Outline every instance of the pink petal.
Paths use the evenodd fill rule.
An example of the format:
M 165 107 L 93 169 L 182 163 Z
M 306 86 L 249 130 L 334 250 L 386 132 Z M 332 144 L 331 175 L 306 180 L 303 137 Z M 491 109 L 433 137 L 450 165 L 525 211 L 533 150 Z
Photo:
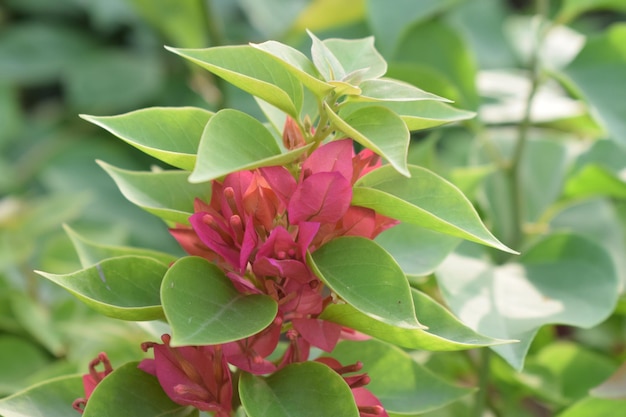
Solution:
M 296 180 L 286 168 L 282 166 L 272 166 L 268 167 L 260 168 L 259 171 L 271 188 L 281 200 L 286 207 L 296 187 Z
M 303 338 L 313 345 L 327 352 L 332 351 L 339 339 L 341 331 L 341 326 L 335 323 L 319 319 L 305 319 L 293 319 L 292 322 L 295 329 L 300 333 Z
M 313 174 L 302 181 L 296 189 L 292 197 L 288 207 L 288 213 L 290 224 L 298 224 L 303 221 L 325 223 L 334 223 L 341 219 L 349 208 L 352 197 L 352 187 L 349 181 L 338 172 L 320 172 L 322 173 Z
M 352 180 L 353 170 L 352 158 L 353 152 L 353 147 L 352 140 L 347 139 L 334 141 L 321 146 L 310 155 L 304 162 L 302 166 L 302 171 L 305 177 L 311 174 L 326 172 L 338 172 L 348 181 Z
M 384 409 L 379 399 L 367 389 L 362 387 L 357 388 L 353 388 L 352 390 L 357 406 L 361 407 L 374 406 L 378 406 L 380 411 L 379 413 L 375 414 L 367 414 L 361 413 L 360 415 L 363 417 L 373 415 L 377 417 L 390 417 Z

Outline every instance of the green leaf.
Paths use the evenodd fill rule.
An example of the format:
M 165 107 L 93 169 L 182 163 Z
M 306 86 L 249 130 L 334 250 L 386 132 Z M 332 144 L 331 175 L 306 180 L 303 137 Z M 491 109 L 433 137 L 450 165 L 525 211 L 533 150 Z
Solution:
M 124 320 L 139 321 L 161 319 L 163 314 L 159 297 L 160 284 L 167 270 L 167 265 L 154 259 L 145 257 L 128 255 L 107 259 L 85 269 L 72 273 L 60 275 L 37 271 L 38 274 L 64 288 L 91 307 L 104 315 Z
M 626 362 L 624 362 L 610 377 L 589 391 L 593 397 L 608 399 L 622 399 L 626 400 Z
M 587 417 L 591 416 L 596 417 L 615 417 L 621 414 L 626 407 L 626 399 L 615 400 L 613 399 L 602 399 L 589 397 L 582 400 L 555 417 Z
M 344 76 L 335 78 L 335 80 L 347 81 L 351 84 L 358 85 L 365 80 L 375 79 L 383 76 L 387 70 L 387 64 L 385 60 L 376 49 L 374 45 L 374 36 L 358 39 L 344 39 L 332 38 L 322 41 L 325 47 L 339 62 L 344 72 Z
M 3 333 L 0 337 L 0 370 L 0 395 L 11 394 L 26 385 L 27 378 L 43 367 L 48 364 L 49 360 L 45 352 L 32 342 L 23 338 Z
M 444 299 L 461 320 L 476 331 L 493 337 L 519 339 L 521 343 L 491 347 L 514 368 L 521 370 L 530 344 L 540 327 L 547 324 L 562 324 L 587 328 L 594 326 L 608 317 L 617 303 L 619 280 L 611 259 L 604 249 L 591 241 L 573 234 L 550 235 L 525 251 L 518 262 L 497 266 L 487 262 L 480 247 L 462 246 L 441 265 L 436 273 Z
M 474 60 L 462 36 L 456 29 L 438 20 L 432 20 L 422 24 L 412 26 L 409 30 L 405 31 L 401 39 L 396 45 L 395 51 L 391 60 L 397 62 L 413 64 L 417 58 L 421 66 L 427 67 L 454 85 L 461 94 L 457 101 L 459 106 L 473 110 L 477 109 L 480 100 L 476 88 L 475 81 L 477 70 Z M 441 95 L 439 91 L 424 83 L 419 83 L 420 87 Z
M 248 417 L 310 417 L 329 416 L 358 417 L 359 413 L 350 389 L 341 376 L 324 364 L 313 362 L 304 362 L 289 365 L 277 372 L 266 378 L 242 372 L 239 385 L 239 395 Z
M 366 80 L 359 84 L 361 91 L 361 95 L 351 98 L 351 100 L 373 101 L 409 102 L 427 100 L 450 102 L 450 100 L 425 91 L 405 82 L 397 80 L 384 78 L 385 79 L 376 79 Z
M 621 179 L 604 167 L 595 164 L 591 165 L 587 165 L 567 181 L 564 192 L 568 197 L 581 198 L 602 195 L 622 199 L 626 199 L 626 181 Z
M 174 417 L 199 416 L 196 408 L 182 406 L 172 401 L 165 393 L 161 387 L 157 378 L 137 368 L 138 362 L 129 362 L 117 368 L 98 384 L 89 399 L 83 413 L 83 417 L 103 417 L 136 416 L 169 416 Z
M 615 94 L 615 87 L 626 84 L 626 24 L 615 24 L 600 36 L 589 39 L 580 53 L 563 71 L 567 83 L 572 83 L 594 110 L 594 114 L 612 138 L 622 144 L 626 144 L 626 103 L 620 96 Z
M 469 349 L 506 343 L 510 343 L 513 341 L 496 339 L 479 334 L 462 323 L 444 307 L 422 292 L 412 289 L 413 302 L 417 317 L 429 328 L 425 329 L 405 329 L 376 320 L 362 313 L 349 304 L 332 304 L 326 307 L 320 318 L 340 324 L 401 347 L 434 351 L 452 351 Z
M 213 113 L 203 109 L 190 107 L 173 108 L 153 107 L 115 116 L 97 116 L 81 115 L 81 117 L 109 131 L 131 145 L 152 156 L 175 167 L 187 170 L 192 170 L 194 166 L 199 143 L 203 130 Z
M 119 257 L 127 255 L 132 255 L 151 258 L 164 264 L 167 265 L 175 261 L 176 257 L 169 254 L 152 250 L 126 246 L 120 246 L 104 245 L 87 239 L 65 224 L 64 227 L 65 231 L 70 238 L 79 257 L 82 267 L 86 268 L 98 263 L 106 259 L 111 258 Z
M 307 257 L 308 263 L 315 273 L 321 279 L 336 293 L 347 302 L 362 312 L 385 323 L 405 328 L 422 328 L 416 318 L 409 285 L 403 271 L 393 258 L 384 249 L 369 239 L 353 237 L 339 237 L 323 245 Z
M 366 174 L 356 182 L 353 194 L 352 204 L 370 208 L 381 214 L 418 226 L 491 246 L 507 252 L 516 253 L 496 239 L 486 228 L 470 202 L 454 185 L 430 171 L 416 166 L 409 166 L 410 179 L 400 175 L 387 165 Z
M 165 314 L 172 328 L 172 346 L 219 344 L 241 339 L 257 333 L 271 324 L 277 314 L 277 303 L 268 296 L 260 294 L 247 295 L 239 293 L 221 269 L 204 259 L 197 257 L 185 257 L 177 261 L 167 272 L 163 281 L 161 293 Z
M 626 4 L 621 0 L 564 0 L 555 20 L 560 23 L 563 24 L 570 22 L 585 13 L 596 10 L 610 10 L 626 12 Z
M 67 347 L 63 337 L 59 331 L 57 324 L 53 319 L 48 308 L 41 301 L 37 300 L 23 292 L 10 293 L 10 302 L 11 310 L 22 328 L 29 333 L 32 338 L 37 341 L 56 357 L 63 357 L 67 352 Z M 36 361 L 30 360 L 16 362 L 22 364 L 20 368 L 24 368 L 24 364 L 36 363 Z M 8 367 L 0 365 L 0 369 L 3 369 L 3 375 Z M 0 359 L 5 355 L 0 352 Z M 15 387 L 15 380 L 11 383 Z M 4 357 L 10 357 L 10 354 Z M 36 369 L 41 365 L 37 365 Z
M 271 132 L 260 122 L 253 117 L 234 109 L 225 109 L 218 112 L 209 122 L 204 130 L 198 151 L 196 167 L 189 178 L 190 182 L 200 182 L 212 180 L 236 171 L 252 169 L 265 166 L 282 165 L 295 159 L 308 149 L 308 147 L 302 147 L 295 150 L 283 153 Z
M 8 397 L 0 399 L 0 414 L 5 417 L 65 417 L 74 415 L 77 413 L 72 407 L 73 400 L 84 396 L 82 377 L 78 375 L 57 378 L 34 385 L 25 390 Z
M 296 49 L 276 41 L 268 41 L 260 44 L 250 44 L 254 47 L 264 51 L 272 56 L 296 77 L 310 90 L 318 97 L 321 98 L 333 89 L 334 87 L 320 79 L 321 75 L 313 64 L 306 56 Z
M 189 171 L 168 171 L 140 172 L 121 169 L 100 161 L 96 162 L 111 176 L 124 196 L 130 201 L 136 205 L 168 222 L 174 223 L 187 224 L 189 216 L 194 212 L 194 199 L 199 198 L 206 200 L 210 199 L 211 193 L 211 183 L 193 184 L 188 181 Z
M 401 267 L 405 274 L 416 276 L 430 275 L 445 258 L 460 242 L 459 238 L 436 232 L 408 223 L 403 222 L 384 231 L 376 237 L 375 241 L 391 254 Z
M 381 402 L 387 412 L 402 414 L 418 414 L 433 410 L 455 401 L 475 391 L 475 389 L 455 386 L 437 376 L 411 358 L 408 353 L 397 347 L 374 339 L 363 341 L 343 341 L 339 343 L 330 355 L 344 365 L 360 362 L 364 364 L 361 372 L 367 373 L 371 380 L 367 387 Z
M 345 116 L 339 116 L 325 103 L 325 109 L 334 127 L 342 132 L 345 136 L 350 137 L 361 144 L 387 159 L 394 168 L 403 175 L 410 176 L 407 166 L 407 158 L 410 134 L 406 124 L 393 111 L 381 106 L 369 106 L 358 109 Z
M 203 49 L 186 49 L 166 48 L 169 50 L 197 64 L 239 88 L 279 108 L 294 118 L 298 118 L 303 98 L 302 85 L 298 79 L 272 56 L 264 51 L 248 45 L 226 46 Z

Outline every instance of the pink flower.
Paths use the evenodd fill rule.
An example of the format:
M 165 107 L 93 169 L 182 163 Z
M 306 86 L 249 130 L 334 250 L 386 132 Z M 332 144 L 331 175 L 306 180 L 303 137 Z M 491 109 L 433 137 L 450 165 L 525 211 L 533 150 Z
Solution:
M 74 409 L 78 411 L 82 414 L 88 400 L 96 386 L 108 375 L 113 371 L 110 361 L 105 353 L 101 352 L 96 358 L 89 363 L 89 373 L 82 376 L 85 394 L 85 398 L 80 398 L 75 400 L 72 405 Z M 100 364 L 104 366 L 104 371 L 98 371 L 94 368 Z
M 231 374 L 220 345 L 212 346 L 194 346 L 170 347 L 171 337 L 166 334 L 161 337 L 163 344 L 148 342 L 142 343 L 142 348 L 145 352 L 151 347 L 154 352 L 154 359 L 145 359 L 137 366 L 144 371 L 157 377 L 161 386 L 169 397 L 175 402 L 182 405 L 191 405 L 203 411 L 210 411 L 215 413 L 215 417 L 230 417 L 232 408 L 232 385 Z

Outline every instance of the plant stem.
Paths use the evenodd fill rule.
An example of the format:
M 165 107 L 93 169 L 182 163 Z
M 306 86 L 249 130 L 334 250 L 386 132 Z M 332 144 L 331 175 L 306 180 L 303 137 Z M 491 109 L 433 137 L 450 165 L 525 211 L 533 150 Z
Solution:
M 518 133 L 510 163 L 507 170 L 507 174 L 513 199 L 512 204 L 512 218 L 513 224 L 512 233 L 509 244 L 513 248 L 517 248 L 521 245 L 524 231 L 524 221 L 525 217 L 524 206 L 525 201 L 524 197 L 521 170 L 521 162 L 528 140 L 528 136 L 532 121 L 532 105 L 541 82 L 540 71 L 540 63 L 539 54 L 541 42 L 547 32 L 540 27 L 535 40 L 535 44 L 530 59 L 529 66 L 531 86 L 525 102 L 523 115 L 519 125 Z M 539 21 L 538 24 L 541 25 L 547 13 L 548 5 L 546 0 L 537 0 L 537 8 Z
M 471 414 L 475 417 L 482 417 L 487 406 L 489 378 L 491 357 L 491 350 L 488 348 L 482 348 L 480 351 L 480 358 L 478 366 L 479 389 L 475 397 L 474 412 Z

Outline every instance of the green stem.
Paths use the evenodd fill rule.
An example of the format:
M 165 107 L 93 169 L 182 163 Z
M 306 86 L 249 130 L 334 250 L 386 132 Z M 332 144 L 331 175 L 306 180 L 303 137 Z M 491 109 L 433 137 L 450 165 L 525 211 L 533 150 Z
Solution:
M 524 224 L 525 214 L 524 209 L 525 197 L 523 192 L 523 188 L 521 172 L 521 163 L 528 140 L 529 133 L 532 122 L 531 115 L 533 102 L 539 87 L 541 83 L 539 51 L 541 42 L 545 36 L 546 31 L 540 28 L 536 38 L 529 64 L 530 77 L 531 85 L 525 102 L 523 115 L 519 125 L 518 133 L 510 163 L 506 172 L 509 180 L 512 197 L 512 220 L 513 222 L 512 233 L 509 244 L 513 248 L 517 248 L 521 245 L 524 233 Z M 538 17 L 542 20 L 538 23 L 541 25 L 547 13 L 548 5 L 546 0 L 537 0 Z
M 488 398 L 489 378 L 490 374 L 491 352 L 490 348 L 482 348 L 480 351 L 480 359 L 478 373 L 479 380 L 478 381 L 478 391 L 475 398 L 474 409 L 472 415 L 475 417 L 482 417 L 487 406 Z

